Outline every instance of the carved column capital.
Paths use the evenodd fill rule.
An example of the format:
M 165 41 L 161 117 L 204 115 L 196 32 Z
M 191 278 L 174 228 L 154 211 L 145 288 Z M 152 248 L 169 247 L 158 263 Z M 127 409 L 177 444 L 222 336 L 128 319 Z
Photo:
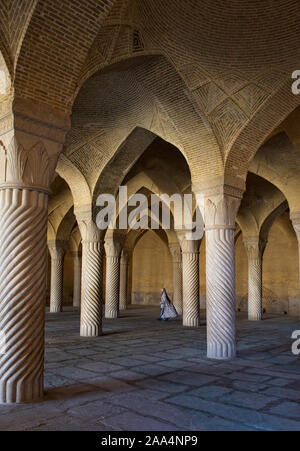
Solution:
M 82 242 L 94 242 L 94 243 L 102 241 L 102 237 L 101 230 L 99 230 L 96 224 L 93 220 L 91 210 L 85 210 L 76 210 L 75 213 L 79 228 L 82 238 Z
M 182 259 L 181 248 L 179 243 L 173 243 L 169 245 L 169 249 L 172 256 L 173 263 L 181 263 L 182 261 Z
M 211 230 L 222 229 L 235 229 L 235 225 L 236 217 L 241 201 L 241 197 L 236 197 L 229 194 L 221 193 L 222 194 L 204 195 L 203 194 L 202 201 L 199 206 L 202 211 L 202 214 L 204 218 L 205 227 L 205 231 Z
M 199 253 L 200 241 L 201 240 L 195 240 L 191 239 L 192 233 L 189 231 L 181 230 L 183 231 L 178 231 L 178 237 L 180 244 L 182 252 L 182 254 L 192 254 Z
M 106 255 L 106 257 L 112 257 L 116 258 L 120 257 L 121 252 L 126 238 L 126 235 L 118 233 L 114 233 L 107 236 L 105 236 L 105 240 L 104 244 Z
M 253 237 L 244 237 L 243 241 L 248 257 L 249 260 L 260 259 L 262 258 L 267 242 L 267 241 L 257 236 Z
M 0 188 L 13 188 L 34 190 L 49 193 L 49 187 L 56 163 L 57 156 L 50 158 L 42 140 L 37 140 L 33 146 L 25 148 L 17 139 L 14 135 L 7 144 L 0 140 Z
M 64 256 L 68 247 L 68 243 L 67 241 L 57 240 L 52 240 L 47 242 L 48 248 L 52 259 L 63 259 Z

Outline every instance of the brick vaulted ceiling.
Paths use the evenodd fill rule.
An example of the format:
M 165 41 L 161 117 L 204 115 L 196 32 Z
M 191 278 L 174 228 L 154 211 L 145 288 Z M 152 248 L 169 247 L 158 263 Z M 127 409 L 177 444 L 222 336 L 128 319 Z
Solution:
M 2 0 L 0 7 L 0 49 L 13 83 L 13 96 L 43 103 L 61 111 L 72 113 L 72 127 L 65 146 L 65 155 L 87 178 L 91 191 L 97 182 L 97 176 L 123 142 L 137 126 L 150 130 L 179 148 L 186 158 L 191 169 L 193 184 L 201 178 L 227 173 L 231 177 L 245 177 L 251 160 L 260 146 L 273 131 L 299 105 L 299 98 L 290 94 L 291 74 L 300 64 L 300 50 L 297 37 L 300 31 L 300 4 L 298 0 L 277 0 L 244 2 L 237 0 L 117 0 Z M 97 148 L 98 168 L 88 166 L 86 154 L 93 154 Z

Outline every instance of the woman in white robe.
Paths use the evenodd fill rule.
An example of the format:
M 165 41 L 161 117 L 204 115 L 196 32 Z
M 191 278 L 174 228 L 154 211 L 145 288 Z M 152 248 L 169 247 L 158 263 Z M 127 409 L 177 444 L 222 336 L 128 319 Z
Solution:
M 164 287 L 163 289 L 160 298 L 160 316 L 159 320 L 163 319 L 164 320 L 166 321 L 171 318 L 176 318 L 178 315 L 176 310 L 168 296 L 166 291 Z

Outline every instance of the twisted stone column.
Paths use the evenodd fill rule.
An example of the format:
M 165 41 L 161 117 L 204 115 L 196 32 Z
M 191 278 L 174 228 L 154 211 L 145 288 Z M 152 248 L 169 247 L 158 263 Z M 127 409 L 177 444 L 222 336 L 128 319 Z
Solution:
M 200 316 L 199 291 L 199 250 L 200 240 L 192 240 L 188 239 L 188 234 L 184 233 L 179 233 L 179 237 L 182 251 L 182 272 L 183 294 L 183 326 L 194 327 L 199 326 Z
M 257 321 L 262 319 L 262 259 L 266 244 L 266 242 L 262 240 L 258 237 L 244 237 L 244 243 L 245 247 L 248 257 L 248 319 L 250 320 Z
M 62 149 L 66 134 L 70 125 L 67 115 L 60 113 L 45 105 L 19 99 L 15 101 L 12 110 L 0 120 L 0 196 L 0 338 L 5 344 L 0 357 L 0 403 L 10 403 L 35 402 L 43 398 L 44 343 L 46 292 L 47 243 L 47 229 L 49 185 L 52 179 L 58 156 Z
M 64 263 L 64 258 L 66 250 L 66 243 L 61 242 L 57 241 L 48 242 L 48 248 L 50 253 L 51 259 L 51 273 L 50 296 L 50 312 L 53 313 L 61 312 L 63 303 L 63 285 Z
M 0 141 L 0 277 L 0 334 L 5 346 L 0 357 L 0 403 L 33 402 L 40 400 L 43 396 L 44 340 L 47 247 L 48 188 L 51 172 L 47 151 L 40 140 L 31 149 L 24 149 L 15 136 L 6 146 Z
M 45 294 L 46 286 L 46 240 L 48 195 L 43 192 L 27 189 L 8 188 L 0 190 L 0 329 L 5 341 L 5 353 L 0 356 L 0 403 L 31 402 L 41 399 L 43 395 L 44 337 Z
M 175 243 L 169 245 L 170 252 L 172 256 L 173 266 L 173 303 L 176 310 L 179 315 L 182 315 L 183 311 L 183 292 L 182 269 L 182 258 L 180 245 Z
M 82 268 L 81 291 L 81 303 L 80 326 L 80 335 L 84 337 L 94 337 L 102 335 L 102 283 L 103 269 L 102 265 L 103 253 L 103 241 L 101 241 L 100 232 L 95 224 L 90 217 L 88 213 L 77 212 L 76 215 L 82 238 Z
M 207 281 L 206 285 L 207 295 L 207 357 L 217 359 L 227 359 L 234 358 L 236 354 L 235 323 L 235 281 L 234 258 L 234 242 L 235 220 L 242 193 L 237 191 L 237 197 L 228 194 L 222 193 L 214 195 L 207 195 L 202 199 L 200 207 L 203 212 L 206 236 L 206 277 Z
M 128 292 L 128 269 L 129 265 L 130 253 L 131 251 L 127 249 L 123 249 L 122 254 L 121 252 L 120 267 L 120 283 L 119 304 L 119 309 L 121 310 L 125 310 L 127 309 L 128 299 L 127 300 Z
M 74 272 L 73 293 L 73 307 L 76 308 L 80 308 L 81 292 L 81 274 L 82 260 L 82 256 L 81 252 L 75 251 L 71 253 L 73 259 L 74 267 Z
M 105 318 L 113 319 L 118 317 L 119 307 L 119 295 L 120 289 L 119 285 L 120 281 L 120 256 L 122 247 L 122 243 L 120 237 L 116 235 L 108 237 L 109 236 L 105 237 L 105 244 L 104 244 L 106 255 L 106 289 L 105 312 Z

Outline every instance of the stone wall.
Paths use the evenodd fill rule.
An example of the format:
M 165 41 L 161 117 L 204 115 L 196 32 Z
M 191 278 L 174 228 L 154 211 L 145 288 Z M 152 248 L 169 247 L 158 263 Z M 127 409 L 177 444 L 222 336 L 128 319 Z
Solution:
M 132 271 L 132 304 L 149 304 L 159 305 L 159 293 L 164 286 L 171 297 L 173 290 L 172 258 L 167 247 L 154 232 L 149 231 L 143 236 L 134 249 Z

